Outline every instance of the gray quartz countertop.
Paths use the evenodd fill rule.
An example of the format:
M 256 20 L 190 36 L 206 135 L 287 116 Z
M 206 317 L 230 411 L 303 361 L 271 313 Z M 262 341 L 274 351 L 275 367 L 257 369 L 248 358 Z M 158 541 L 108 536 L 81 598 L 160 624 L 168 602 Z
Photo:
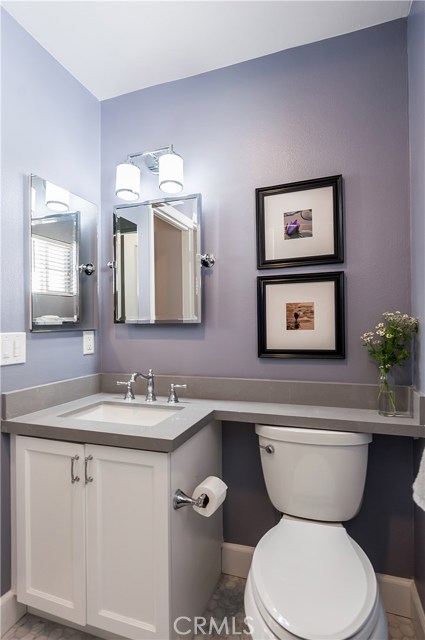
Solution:
M 155 404 L 147 405 L 141 398 L 129 404 L 161 408 L 176 407 L 177 411 L 154 426 L 144 426 L 102 421 L 79 417 L 75 412 L 105 402 L 129 406 L 120 395 L 109 393 L 98 393 L 56 406 L 2 421 L 2 431 L 15 434 L 85 443 L 167 452 L 173 451 L 209 422 L 213 420 L 289 426 L 417 437 L 425 437 L 425 426 L 419 424 L 418 418 L 387 418 L 379 415 L 376 410 L 256 402 L 184 399 L 177 405 L 167 405 L 166 398 L 159 398 Z

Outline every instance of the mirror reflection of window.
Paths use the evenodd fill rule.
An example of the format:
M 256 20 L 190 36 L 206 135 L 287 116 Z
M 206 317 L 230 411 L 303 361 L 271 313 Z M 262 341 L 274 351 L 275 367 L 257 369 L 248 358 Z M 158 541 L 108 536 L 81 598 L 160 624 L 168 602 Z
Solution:
M 33 263 L 33 285 L 32 290 L 34 293 L 55 295 L 76 295 L 77 291 L 77 285 L 75 269 L 76 262 L 75 257 L 75 253 L 76 245 L 43 238 L 34 235 L 32 239 Z
M 32 289 L 33 293 L 53 295 L 62 295 L 73 296 L 77 294 L 77 246 L 76 242 L 65 242 L 40 236 L 32 235 Z
M 29 179 L 30 235 L 30 308 L 30 330 L 36 332 L 96 329 L 98 324 L 97 275 L 97 209 L 95 205 L 38 176 L 32 174 Z M 94 265 L 94 269 L 89 275 L 85 269 L 86 265 Z
M 79 293 L 78 260 L 79 211 L 32 219 L 31 247 L 32 251 L 32 284 L 34 323 L 40 325 L 47 324 L 78 323 L 78 297 Z

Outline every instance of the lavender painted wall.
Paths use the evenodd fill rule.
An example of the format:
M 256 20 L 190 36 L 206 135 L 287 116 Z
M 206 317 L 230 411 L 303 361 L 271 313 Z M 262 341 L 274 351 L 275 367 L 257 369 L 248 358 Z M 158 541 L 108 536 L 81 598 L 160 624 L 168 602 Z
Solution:
M 102 103 L 102 201 L 104 262 L 112 257 L 112 209 L 118 201 L 114 194 L 114 166 L 129 153 L 172 144 L 185 160 L 185 193 L 202 192 L 204 216 L 204 249 L 217 255 L 217 265 L 204 278 L 205 309 L 203 326 L 155 327 L 113 326 L 112 318 L 111 274 L 106 271 L 103 278 L 102 371 L 121 371 L 153 368 L 157 373 L 360 382 L 375 382 L 378 374 L 360 344 L 359 335 L 374 325 L 383 311 L 393 309 L 410 312 L 410 245 L 408 232 L 400 233 L 400 226 L 408 229 L 408 129 L 406 24 L 403 20 L 272 55 L 234 66 L 115 98 Z M 256 323 L 255 187 L 331 175 L 343 173 L 345 186 L 346 249 L 347 303 L 348 359 L 341 361 L 270 360 L 257 358 Z M 161 196 L 154 177 L 144 172 L 145 199 Z M 290 273 L 320 271 L 320 267 L 286 270 Z M 340 267 L 329 265 L 327 271 Z
M 378 315 L 387 308 L 410 311 L 409 234 L 397 234 L 402 212 L 408 211 L 408 140 L 405 20 L 389 24 L 113 99 L 102 104 L 102 265 L 111 258 L 114 165 L 129 153 L 173 143 L 186 160 L 186 192 L 203 192 L 205 249 L 218 255 L 218 264 L 204 279 L 205 308 L 204 323 L 198 327 L 132 327 L 112 325 L 111 274 L 105 266 L 102 271 L 102 371 L 125 371 L 152 366 L 157 372 L 268 378 L 376 382 L 376 371 L 360 346 L 358 336 L 375 323 Z M 345 179 L 347 258 L 347 306 L 348 360 L 339 362 L 273 362 L 256 358 L 255 224 L 254 187 L 341 173 Z M 3 200 L 2 231 L 6 240 L 3 256 L 3 331 L 25 330 L 27 314 L 23 270 L 4 269 L 11 262 L 25 265 L 24 175 L 34 171 L 98 203 L 99 151 L 99 104 L 5 13 L 3 20 L 3 123 Z M 55 334 L 29 337 L 27 364 L 2 369 L 4 390 L 75 376 L 97 371 L 97 358 L 80 356 L 80 336 Z M 145 199 L 161 197 L 153 177 L 144 173 Z M 393 572 L 408 573 L 412 558 L 395 554 L 388 562 L 399 563 Z M 7 525 L 7 445 L 1 472 L 5 476 L 2 526 Z M 357 535 L 373 543 L 368 522 L 359 525 Z M 413 523 L 408 517 L 403 531 L 409 547 Z M 400 484 L 410 479 L 411 469 L 404 468 Z M 4 561 L 10 559 L 6 528 Z M 384 522 L 385 512 L 381 510 L 377 521 Z M 378 473 L 382 462 L 378 461 L 372 467 Z M 225 443 L 228 460 L 232 449 Z M 400 508 L 406 514 L 406 500 Z M 372 512 L 378 502 L 372 499 Z M 251 443 L 251 455 L 257 447 Z
M 413 2 L 408 21 L 408 67 L 409 89 L 410 161 L 410 190 L 411 212 L 412 254 L 412 311 L 420 320 L 422 327 L 425 327 L 425 296 L 424 287 L 425 261 L 424 251 L 425 237 L 425 65 L 425 2 Z M 414 573 L 418 590 L 422 603 L 425 609 L 425 513 L 415 506 L 414 519 L 415 543 L 415 568 Z M 419 367 L 418 386 L 421 391 L 425 392 L 425 340 L 423 328 L 419 343 L 418 363 Z M 419 441 L 415 443 L 414 471 L 417 472 L 421 455 L 425 455 L 423 442 Z
M 1 332 L 24 331 L 28 329 L 28 267 L 28 228 L 27 177 L 31 172 L 46 178 L 99 205 L 100 145 L 100 106 L 98 101 L 84 88 L 13 20 L 3 9 L 1 15 L 2 66 L 1 73 L 2 107 L 2 150 L 1 231 L 3 240 L 1 270 L 2 286 Z M 60 333 L 37 335 L 27 332 L 27 364 L 3 367 L 1 371 L 3 391 L 97 372 L 99 356 L 82 356 L 82 333 Z
M 423 322 L 425 318 L 425 294 L 424 285 L 425 263 L 424 245 L 425 239 L 425 90 L 425 2 L 417 1 L 412 3 L 412 7 L 408 20 L 408 75 L 409 97 L 410 179 L 411 226 L 412 245 L 411 249 L 412 271 L 412 312 Z M 423 330 L 419 335 L 418 367 L 417 386 L 421 391 L 425 393 L 425 336 Z
M 99 102 L 24 31 L 1 7 L 1 132 L 1 229 L 2 241 L 1 264 L 1 332 L 27 331 L 28 325 L 28 249 L 27 176 L 34 172 L 93 202 L 100 204 L 100 107 Z M 82 356 L 82 333 L 74 333 L 34 335 L 27 332 L 27 363 L 1 368 L 1 387 L 4 391 L 98 372 L 99 356 Z M 9 483 L 9 437 L 1 434 L 1 594 L 10 588 L 10 506 Z

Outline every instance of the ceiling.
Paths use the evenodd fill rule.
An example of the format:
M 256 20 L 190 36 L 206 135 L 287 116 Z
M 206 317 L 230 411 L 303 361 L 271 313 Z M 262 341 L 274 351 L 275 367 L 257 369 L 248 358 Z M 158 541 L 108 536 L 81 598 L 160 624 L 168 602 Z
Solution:
M 412 0 L 164 0 L 4 0 L 0 3 L 33 37 L 98 99 L 103 100 L 147 87 L 187 77 L 286 49 L 343 34 L 407 16 Z

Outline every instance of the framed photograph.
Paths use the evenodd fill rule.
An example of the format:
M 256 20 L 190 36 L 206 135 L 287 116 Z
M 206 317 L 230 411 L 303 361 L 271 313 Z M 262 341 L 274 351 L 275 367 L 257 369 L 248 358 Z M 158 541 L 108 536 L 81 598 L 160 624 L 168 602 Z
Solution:
M 257 265 L 259 269 L 342 262 L 344 258 L 342 190 L 342 175 L 256 189 L 257 255 Z
M 261 276 L 257 278 L 258 322 L 258 357 L 273 358 L 345 358 L 344 287 L 344 272 L 329 272 L 287 276 Z

